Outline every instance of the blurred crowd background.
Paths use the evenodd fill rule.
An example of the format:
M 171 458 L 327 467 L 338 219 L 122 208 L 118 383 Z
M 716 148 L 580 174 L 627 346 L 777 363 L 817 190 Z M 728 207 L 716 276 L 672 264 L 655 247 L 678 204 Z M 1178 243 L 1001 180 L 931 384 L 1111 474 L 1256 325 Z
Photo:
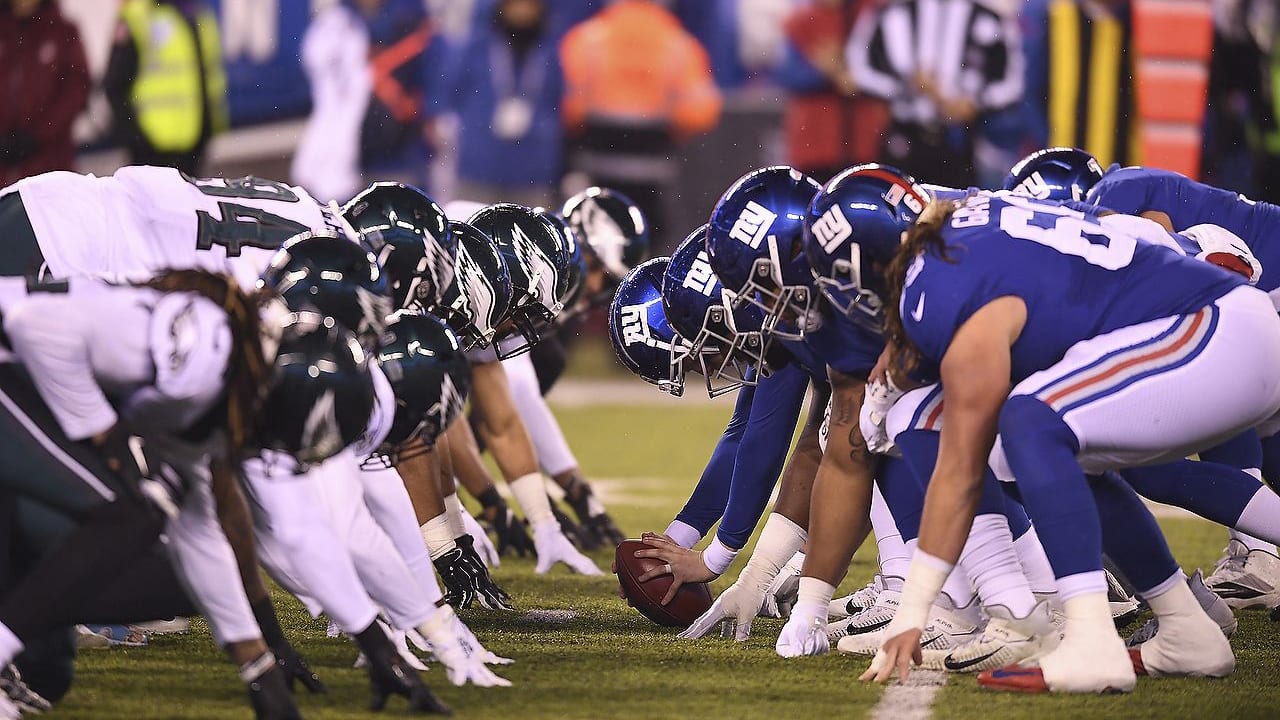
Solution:
M 852 163 L 880 160 L 899 166 L 924 181 L 957 186 L 996 186 L 1018 156 L 1047 145 L 1083 146 L 1105 163 L 1159 165 L 1259 198 L 1280 200 L 1280 137 L 1276 109 L 1280 54 L 1275 47 L 1278 0 L 16 0 L 0 0 L 0 84 L 0 186 L 54 168 L 108 173 L 124 163 L 168 164 L 193 174 L 255 174 L 300 183 L 322 200 L 344 200 L 372 179 L 399 179 L 420 185 L 436 198 L 550 205 L 590 184 L 610 185 L 632 196 L 649 213 L 659 253 L 701 222 L 724 186 L 751 167 L 786 162 L 822 180 Z

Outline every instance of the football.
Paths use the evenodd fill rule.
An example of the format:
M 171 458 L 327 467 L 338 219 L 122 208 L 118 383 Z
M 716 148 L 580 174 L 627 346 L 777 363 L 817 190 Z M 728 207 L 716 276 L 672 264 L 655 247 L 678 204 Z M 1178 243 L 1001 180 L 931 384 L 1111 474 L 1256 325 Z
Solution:
M 707 583 L 685 583 L 666 606 L 660 604 L 672 584 L 672 575 L 661 575 L 640 584 L 637 579 L 652 569 L 665 564 L 660 559 L 635 557 L 634 552 L 648 547 L 642 540 L 628 539 L 619 544 L 616 550 L 615 565 L 623 595 L 631 605 L 647 618 L 662 626 L 685 628 L 710 608 L 713 599 Z

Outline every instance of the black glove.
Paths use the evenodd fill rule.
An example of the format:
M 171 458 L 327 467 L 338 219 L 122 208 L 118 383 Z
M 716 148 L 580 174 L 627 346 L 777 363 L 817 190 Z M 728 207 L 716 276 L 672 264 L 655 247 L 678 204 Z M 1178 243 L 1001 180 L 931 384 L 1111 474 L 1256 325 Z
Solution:
M 356 642 L 367 659 L 371 685 L 371 699 L 370 708 L 374 711 L 382 711 L 391 695 L 399 695 L 408 698 L 410 712 L 417 714 L 435 714 L 450 715 L 451 711 L 422 681 L 416 672 L 406 665 L 384 632 L 375 621 L 365 630 L 355 636 Z
M 284 676 L 274 662 L 256 676 L 245 678 L 246 671 L 260 661 L 254 661 L 241 668 L 242 676 L 246 683 L 249 695 L 257 720 L 301 720 L 302 717 L 286 684 Z
M 593 494 L 590 485 L 579 479 L 566 493 L 566 500 L 577 516 L 582 528 L 582 534 L 590 539 L 593 548 L 602 546 L 615 547 L 627 538 L 608 513 L 603 511 L 603 506 L 596 502 L 596 509 L 602 511 L 592 515 L 592 504 Z
M 286 680 L 289 691 L 293 692 L 295 680 L 299 682 L 312 694 L 323 694 L 328 691 L 322 682 L 288 640 L 280 625 L 270 598 L 266 597 L 250 604 L 252 611 L 268 646 L 274 654 L 278 665 Z
M 473 540 L 469 534 L 455 538 L 456 547 L 433 561 L 446 588 L 445 599 L 449 604 L 458 609 L 468 608 L 477 600 L 482 607 L 493 610 L 514 610 L 509 594 L 494 582 L 482 560 L 474 549 Z
M 28 159 L 34 155 L 38 149 L 34 136 L 27 132 L 20 130 L 14 130 L 0 137 L 0 164 L 15 165 Z
M 487 507 L 482 513 L 481 519 L 495 537 L 497 553 L 501 556 L 510 550 L 520 557 L 532 556 L 535 550 L 526 522 L 520 518 L 503 502 L 500 506 Z
M 191 482 L 149 447 L 144 437 L 132 433 L 124 421 L 119 421 L 100 439 L 92 442 L 103 456 L 108 467 L 123 478 L 126 487 L 135 490 L 139 496 L 170 517 L 175 516 Z
M 552 498 L 548 497 L 548 502 L 551 508 L 552 512 L 564 535 L 580 550 L 589 551 L 597 549 L 599 545 L 594 538 L 585 533 L 582 528 L 565 513 Z

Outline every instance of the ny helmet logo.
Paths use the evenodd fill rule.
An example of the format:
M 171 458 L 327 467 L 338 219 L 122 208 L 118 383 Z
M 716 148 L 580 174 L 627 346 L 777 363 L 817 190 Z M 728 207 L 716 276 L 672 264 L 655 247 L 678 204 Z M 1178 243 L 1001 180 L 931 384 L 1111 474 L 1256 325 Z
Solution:
M 777 215 L 754 201 L 749 201 L 737 218 L 730 232 L 730 237 L 748 245 L 753 249 L 758 249 L 761 243 L 767 235 Z
M 829 254 L 838 249 L 839 245 L 852 235 L 852 229 L 839 204 L 830 208 L 812 224 L 811 231 L 824 251 Z
M 717 283 L 717 278 L 711 266 L 706 252 L 700 250 L 694 260 L 688 273 L 682 283 L 683 287 L 693 289 L 705 296 L 710 297 Z

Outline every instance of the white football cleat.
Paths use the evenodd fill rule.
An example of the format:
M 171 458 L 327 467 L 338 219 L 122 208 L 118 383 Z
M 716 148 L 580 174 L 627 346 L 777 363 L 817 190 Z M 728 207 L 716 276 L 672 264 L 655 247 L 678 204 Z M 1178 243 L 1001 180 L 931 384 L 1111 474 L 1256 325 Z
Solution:
M 941 592 L 931 609 L 931 617 L 921 637 L 922 662 L 920 667 L 931 670 L 943 670 L 945 658 L 955 649 L 978 638 L 980 634 L 981 615 L 975 598 L 966 606 L 957 608 L 946 592 Z
M 1201 572 L 1197 570 L 1187 581 L 1189 586 L 1201 607 L 1211 619 L 1215 621 L 1226 637 L 1230 638 L 1237 629 L 1238 623 L 1231 609 L 1224 600 L 1215 594 L 1206 586 Z M 1129 638 L 1125 643 L 1132 648 L 1138 646 L 1155 636 L 1159 628 L 1159 619 L 1153 617 Z
M 1206 586 L 1225 601 L 1233 609 L 1270 608 L 1280 605 L 1280 558 L 1269 552 L 1259 549 L 1251 550 L 1239 540 L 1231 539 L 1213 571 L 1205 580 Z
M 1004 605 L 985 608 L 990 620 L 976 639 L 951 651 L 943 660 L 943 669 L 952 672 L 979 672 L 1025 662 L 1054 649 L 1062 637 L 1054 625 L 1048 603 L 1040 602 L 1026 617 L 1016 618 Z
M 851 594 L 840 598 L 833 599 L 829 605 L 829 617 L 836 620 L 853 616 L 875 605 L 877 596 L 885 588 L 882 575 L 877 574 L 865 586 Z
M 836 643 L 838 651 L 845 654 L 864 655 L 873 655 L 883 642 L 883 630 L 891 621 L 898 609 L 901 597 L 900 591 L 886 590 L 879 591 L 875 604 L 859 613 L 843 620 L 828 624 L 825 630 L 829 641 Z

